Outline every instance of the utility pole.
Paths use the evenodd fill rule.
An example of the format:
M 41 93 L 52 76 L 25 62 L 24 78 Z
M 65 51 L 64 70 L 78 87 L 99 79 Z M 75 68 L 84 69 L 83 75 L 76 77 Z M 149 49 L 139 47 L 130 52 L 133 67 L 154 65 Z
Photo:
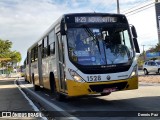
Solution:
M 120 14 L 120 9 L 119 4 L 119 0 L 117 0 L 117 13 Z

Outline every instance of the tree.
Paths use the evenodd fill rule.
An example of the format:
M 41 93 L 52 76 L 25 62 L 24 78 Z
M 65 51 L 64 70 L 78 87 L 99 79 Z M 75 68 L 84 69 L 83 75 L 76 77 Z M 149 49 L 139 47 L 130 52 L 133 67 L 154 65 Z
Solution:
M 155 52 L 160 52 L 160 44 L 158 43 L 155 48 Z
M 11 60 L 9 61 L 20 62 L 21 60 L 21 56 L 20 52 L 14 51 L 12 51 L 10 50 L 12 46 L 12 42 L 8 40 L 1 40 L 0 38 L 0 59 L 5 59 L 10 58 Z
M 12 43 L 12 42 L 8 40 L 4 40 L 0 39 L 0 67 L 5 66 L 7 66 L 11 70 L 13 63 L 15 63 L 20 62 L 22 58 L 21 59 L 21 55 L 20 52 L 15 51 L 11 51 Z
M 160 44 L 159 43 L 154 47 L 151 48 L 147 51 L 152 52 L 160 52 Z
M 22 58 L 21 59 L 21 55 L 20 52 L 14 51 L 10 53 L 10 57 L 12 61 L 19 62 L 20 62 Z
M 12 46 L 12 42 L 8 40 L 4 40 L 6 41 L 0 39 L 0 58 L 9 58 L 10 56 L 10 54 L 11 50 L 10 50 Z

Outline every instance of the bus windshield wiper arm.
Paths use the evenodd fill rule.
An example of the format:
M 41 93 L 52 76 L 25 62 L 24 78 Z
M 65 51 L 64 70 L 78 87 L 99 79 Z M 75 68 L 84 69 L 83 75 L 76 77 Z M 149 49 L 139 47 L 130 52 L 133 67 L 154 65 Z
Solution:
M 98 40 L 96 37 L 97 36 L 94 36 L 93 32 L 86 26 L 82 26 L 86 29 L 85 30 L 89 35 L 89 36 L 93 37 L 94 40 L 96 40 L 96 43 L 98 47 L 99 52 L 101 55 L 100 46 Z

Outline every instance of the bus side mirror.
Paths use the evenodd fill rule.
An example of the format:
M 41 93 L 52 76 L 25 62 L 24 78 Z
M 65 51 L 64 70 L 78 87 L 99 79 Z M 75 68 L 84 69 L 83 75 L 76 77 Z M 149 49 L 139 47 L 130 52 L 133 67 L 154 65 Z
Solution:
M 136 52 L 136 53 L 140 53 L 140 51 L 137 39 L 137 33 L 135 28 L 132 24 L 131 28 L 132 36 L 133 36 L 133 40 Z
M 133 38 L 137 38 L 137 33 L 135 28 L 132 24 L 131 29 L 133 37 Z
M 140 51 L 138 43 L 137 38 L 133 38 L 134 45 L 135 47 L 136 53 L 140 53 Z

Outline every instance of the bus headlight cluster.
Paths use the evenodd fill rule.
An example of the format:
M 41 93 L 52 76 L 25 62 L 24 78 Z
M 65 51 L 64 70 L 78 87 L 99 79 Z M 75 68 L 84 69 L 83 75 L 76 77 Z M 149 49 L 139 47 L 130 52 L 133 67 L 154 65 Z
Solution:
M 137 66 L 138 65 L 134 66 L 133 70 L 130 76 L 130 78 L 138 75 Z
M 80 82 L 85 82 L 85 81 L 80 75 L 79 76 L 77 72 L 71 69 L 68 69 L 70 74 L 75 81 Z

